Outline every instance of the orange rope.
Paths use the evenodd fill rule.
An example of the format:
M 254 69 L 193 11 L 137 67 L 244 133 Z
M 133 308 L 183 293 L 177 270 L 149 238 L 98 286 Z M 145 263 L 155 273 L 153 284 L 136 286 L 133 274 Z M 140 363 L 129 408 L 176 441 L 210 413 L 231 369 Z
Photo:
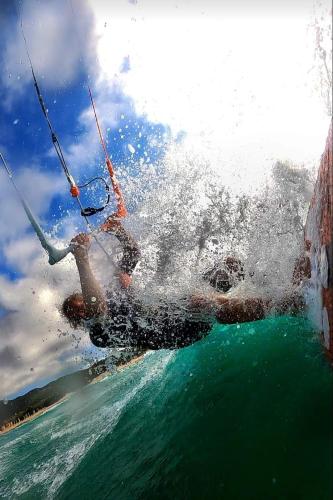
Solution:
M 102 134 L 98 119 L 94 102 L 91 90 L 89 86 L 88 87 L 89 93 L 95 117 L 95 119 L 99 134 L 101 144 L 104 151 L 106 161 L 106 165 L 110 176 L 113 189 L 117 202 L 117 211 L 116 215 L 121 218 L 126 216 L 127 212 L 123 196 L 118 182 L 115 176 L 114 169 L 110 158 L 109 157 L 105 142 Z

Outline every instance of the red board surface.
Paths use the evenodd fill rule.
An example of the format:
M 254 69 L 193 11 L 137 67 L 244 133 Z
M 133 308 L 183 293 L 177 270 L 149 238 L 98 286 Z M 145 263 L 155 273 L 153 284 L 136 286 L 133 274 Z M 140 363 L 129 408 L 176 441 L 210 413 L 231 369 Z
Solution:
M 322 156 L 314 191 L 307 218 L 305 230 L 306 245 L 309 249 L 309 253 L 311 264 L 311 279 L 313 292 L 316 296 L 317 318 L 317 325 L 323 334 L 324 342 L 329 354 L 333 356 L 333 172 L 332 149 L 332 122 L 331 124 L 326 144 L 325 150 Z

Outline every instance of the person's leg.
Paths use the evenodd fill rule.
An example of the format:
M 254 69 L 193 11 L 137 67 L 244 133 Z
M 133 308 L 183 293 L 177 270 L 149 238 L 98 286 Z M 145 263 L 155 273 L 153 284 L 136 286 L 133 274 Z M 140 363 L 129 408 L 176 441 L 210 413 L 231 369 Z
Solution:
M 216 310 L 215 317 L 219 323 L 228 324 L 242 323 L 255 321 L 263 319 L 270 313 L 271 301 L 258 298 L 249 298 L 245 299 L 231 298 L 227 298 L 221 297 L 220 299 L 216 296 Z

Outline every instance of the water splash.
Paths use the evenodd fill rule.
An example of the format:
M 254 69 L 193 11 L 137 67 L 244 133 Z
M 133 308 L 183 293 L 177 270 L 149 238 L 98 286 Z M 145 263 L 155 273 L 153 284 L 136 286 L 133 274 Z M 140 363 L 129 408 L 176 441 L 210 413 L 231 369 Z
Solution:
M 159 168 L 140 173 L 140 181 L 134 189 L 141 187 L 142 200 L 135 215 L 127 223 L 139 240 L 143 256 L 136 272 L 136 285 L 141 293 L 147 296 L 160 294 L 178 296 L 206 286 L 201 277 L 205 270 L 217 263 L 222 264 L 223 259 L 230 255 L 238 257 L 244 262 L 247 273 L 247 285 L 242 287 L 242 292 L 267 293 L 283 293 L 290 283 L 295 260 L 300 253 L 303 239 L 303 226 L 313 186 L 313 177 L 307 168 L 280 161 L 273 164 L 260 185 L 253 191 L 246 185 L 237 185 L 228 171 L 228 165 L 223 165 L 223 156 L 219 163 L 190 154 L 181 146 L 172 146 Z M 154 184 L 154 189 L 142 191 L 142 186 Z M 241 176 L 246 167 L 240 167 L 235 176 Z

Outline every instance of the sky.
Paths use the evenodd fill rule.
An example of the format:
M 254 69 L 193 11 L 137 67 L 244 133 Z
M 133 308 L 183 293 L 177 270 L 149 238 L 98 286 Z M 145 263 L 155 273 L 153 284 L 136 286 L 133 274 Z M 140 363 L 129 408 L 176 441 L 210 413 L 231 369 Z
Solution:
M 254 189 L 261 183 L 276 160 L 281 158 L 314 169 L 323 150 L 329 122 L 326 94 L 326 73 L 318 51 L 318 43 L 327 49 L 330 2 L 318 4 L 307 0 L 288 2 L 240 1 L 186 1 L 158 2 L 150 0 L 31 0 L 20 1 L 2 0 L 0 16 L 0 149 L 14 173 L 17 182 L 43 227 L 57 245 L 64 245 L 84 226 L 53 150 L 48 129 L 37 100 L 20 27 L 21 18 L 31 57 L 49 114 L 74 177 L 82 183 L 97 175 L 106 176 L 102 153 L 87 90 L 88 83 L 92 90 L 108 148 L 124 191 L 130 213 L 134 214 L 152 187 L 143 184 L 137 193 L 133 189 L 145 170 L 156 166 L 163 171 L 163 158 L 175 144 L 183 150 L 207 158 L 216 169 L 223 168 L 225 183 L 243 191 Z M 51 268 L 31 228 L 4 171 L 0 168 L 0 398 L 10 398 L 80 367 L 104 353 L 92 348 L 85 333 L 75 338 L 59 313 L 59 306 L 66 295 L 79 285 L 72 257 Z M 82 196 L 85 203 L 101 203 L 106 196 L 100 186 Z

